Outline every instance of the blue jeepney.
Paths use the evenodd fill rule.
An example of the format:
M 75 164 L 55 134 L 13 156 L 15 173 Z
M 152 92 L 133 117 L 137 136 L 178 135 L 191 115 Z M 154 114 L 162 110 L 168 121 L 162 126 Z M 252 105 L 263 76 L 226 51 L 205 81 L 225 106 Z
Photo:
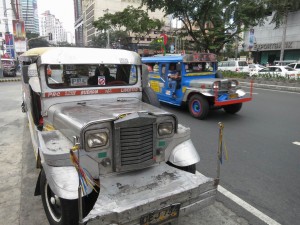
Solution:
M 234 114 L 240 110 L 243 102 L 252 101 L 252 87 L 249 95 L 241 89 L 237 80 L 233 79 L 224 79 L 221 73 L 217 69 L 217 59 L 215 54 L 209 53 L 193 53 L 195 54 L 175 55 L 160 55 L 149 57 L 143 57 L 142 62 L 147 65 L 149 73 L 149 85 L 157 94 L 159 101 L 178 106 L 187 105 L 192 116 L 199 119 L 204 119 L 208 116 L 209 109 L 223 108 L 228 113 Z M 174 88 L 174 81 L 176 81 L 176 85 Z

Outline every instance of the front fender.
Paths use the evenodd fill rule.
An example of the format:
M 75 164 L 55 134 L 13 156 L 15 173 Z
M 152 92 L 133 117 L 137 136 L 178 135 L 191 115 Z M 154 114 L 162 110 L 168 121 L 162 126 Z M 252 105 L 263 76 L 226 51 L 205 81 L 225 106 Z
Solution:
M 169 161 L 173 164 L 177 166 L 183 167 L 195 164 L 199 162 L 200 161 L 200 157 L 195 148 L 191 140 L 189 139 L 179 144 L 172 150 L 168 160 Z
M 78 199 L 78 189 L 79 183 L 78 174 L 75 168 L 76 167 L 71 166 L 65 167 L 54 167 L 50 166 L 45 163 L 43 163 L 43 168 L 45 172 L 47 180 L 48 183 L 51 189 L 58 197 L 71 200 Z M 86 194 L 88 194 L 92 192 L 92 187 L 91 189 L 88 185 L 86 190 Z

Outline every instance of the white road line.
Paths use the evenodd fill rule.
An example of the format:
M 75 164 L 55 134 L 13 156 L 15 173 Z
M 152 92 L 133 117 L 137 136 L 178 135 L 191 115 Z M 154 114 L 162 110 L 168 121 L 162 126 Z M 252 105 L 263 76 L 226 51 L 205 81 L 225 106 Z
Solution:
M 259 93 L 252 93 L 253 95 L 257 95 Z M 252 92 L 245 92 L 249 94 Z
M 279 225 L 281 224 L 277 222 L 263 213 L 246 202 L 224 188 L 222 186 L 218 185 L 218 191 L 242 207 L 246 210 L 254 215 L 269 225 Z
M 298 145 L 300 146 L 300 142 L 294 141 L 296 142 L 292 142 L 293 144 Z

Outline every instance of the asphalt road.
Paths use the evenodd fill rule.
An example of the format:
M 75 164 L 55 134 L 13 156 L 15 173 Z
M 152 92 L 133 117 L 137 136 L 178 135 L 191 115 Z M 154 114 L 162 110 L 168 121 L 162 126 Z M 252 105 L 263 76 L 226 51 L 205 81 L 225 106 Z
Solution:
M 218 141 L 218 135 L 219 129 L 218 122 L 223 122 L 224 126 L 224 138 L 229 154 L 229 160 L 224 162 L 221 168 L 221 185 L 227 189 L 281 224 L 291 225 L 292 224 L 299 224 L 300 218 L 300 178 L 299 174 L 300 158 L 300 145 L 294 142 L 300 142 L 300 128 L 299 123 L 300 107 L 300 94 L 259 89 L 254 89 L 254 100 L 244 104 L 242 109 L 237 115 L 230 115 L 221 110 L 211 111 L 206 121 L 202 121 L 192 118 L 189 114 L 187 110 L 173 107 L 164 104 L 162 108 L 176 114 L 182 124 L 191 128 L 193 142 L 200 154 L 201 161 L 197 168 L 202 173 L 208 176 L 215 177 L 216 173 Z

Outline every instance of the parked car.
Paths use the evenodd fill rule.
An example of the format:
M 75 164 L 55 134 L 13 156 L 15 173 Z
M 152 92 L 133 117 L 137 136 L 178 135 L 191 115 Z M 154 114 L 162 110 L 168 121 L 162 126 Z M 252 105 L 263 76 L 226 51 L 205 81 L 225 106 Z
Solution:
M 17 63 L 18 62 L 14 59 L 1 58 L 1 63 L 3 71 L 3 76 L 6 77 L 10 76 L 15 77 L 16 75 Z
M 294 79 L 296 78 L 300 78 L 300 71 L 298 71 L 288 66 L 270 66 L 266 68 L 259 71 L 258 70 L 258 75 L 265 75 L 278 76 L 290 78 Z
M 257 72 L 263 69 L 266 68 L 266 67 L 259 64 L 249 64 L 249 75 L 251 76 L 256 75 L 259 73 Z
M 247 62 L 246 61 L 242 61 L 236 60 L 234 61 L 222 61 L 218 63 L 218 70 L 225 71 L 242 72 L 249 72 L 249 67 Z
M 300 61 L 286 65 L 297 70 L 300 71 Z

